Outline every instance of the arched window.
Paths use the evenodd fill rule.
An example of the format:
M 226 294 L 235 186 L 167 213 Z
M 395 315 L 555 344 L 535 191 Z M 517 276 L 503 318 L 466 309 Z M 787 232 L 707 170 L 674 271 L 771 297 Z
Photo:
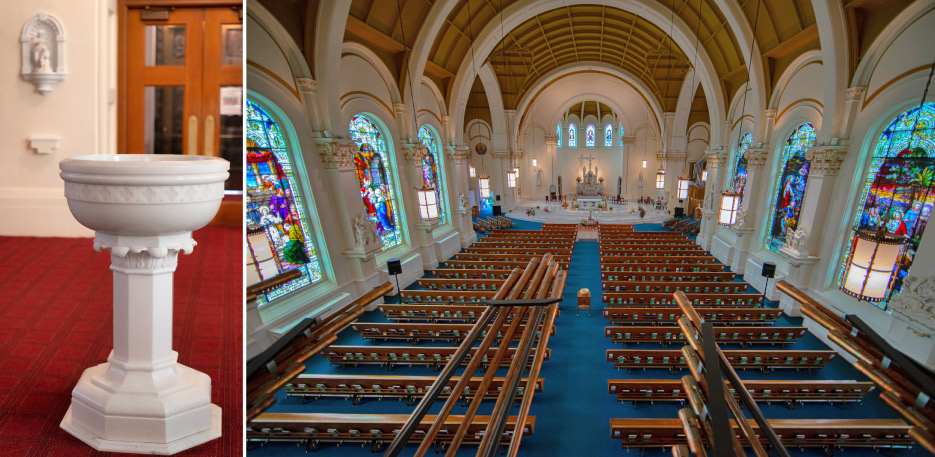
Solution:
M 588 124 L 586 127 L 586 147 L 595 147 L 595 128 L 593 124 Z
M 439 177 L 438 166 L 439 168 L 438 158 L 439 156 L 438 143 L 434 134 L 428 126 L 422 126 L 418 133 L 419 139 L 423 146 L 427 148 L 428 154 L 422 157 L 422 161 L 423 179 L 426 186 L 434 188 L 436 195 L 436 200 L 439 206 L 438 217 L 439 223 L 443 224 L 446 220 L 445 207 L 444 201 L 442 197 L 442 183 Z
M 618 126 L 618 129 L 620 141 L 620 147 L 623 147 L 624 145 L 624 131 L 622 127 L 623 126 Z
M 770 231 L 767 241 L 767 248 L 777 253 L 786 243 L 786 234 L 788 229 L 796 230 L 807 182 L 810 162 L 805 158 L 807 148 L 813 146 L 816 138 L 816 132 L 812 124 L 806 123 L 796 128 L 787 139 L 783 149 L 780 164 L 782 172 L 774 187 L 775 199 L 768 226 Z
M 891 282 L 888 287 L 891 296 L 899 293 L 904 278 L 909 272 L 935 203 L 935 104 L 929 103 L 920 108 L 916 107 L 898 116 L 883 132 L 874 148 L 868 174 L 860 198 L 853 225 L 847 244 L 847 255 L 843 256 L 845 266 L 850 257 L 856 230 L 877 230 L 883 224 L 887 233 L 903 237 L 903 243 Z M 842 285 L 844 281 L 844 267 L 837 281 Z M 881 308 L 886 309 L 887 300 L 875 303 Z
M 737 160 L 735 168 L 734 177 L 731 183 L 731 189 L 735 192 L 740 194 L 740 198 L 742 203 L 743 194 L 747 176 L 747 161 L 745 154 L 752 141 L 752 135 L 750 132 L 746 132 L 742 137 L 740 142 L 738 145 Z
M 568 147 L 577 147 L 576 142 L 576 128 L 575 124 L 569 124 L 568 129 Z
M 392 176 L 388 169 L 390 165 L 385 137 L 371 120 L 363 115 L 356 115 L 351 118 L 349 129 L 352 139 L 357 143 L 359 151 L 354 158 L 360 191 L 368 218 L 376 223 L 378 236 L 383 240 L 382 250 L 386 250 L 402 243 L 398 209 L 394 196 L 394 187 Z
M 612 125 L 608 123 L 605 127 L 605 139 L 604 146 L 607 147 L 612 147 L 613 141 L 613 130 Z
M 560 122 L 557 126 L 556 132 L 557 136 L 557 147 L 562 147 L 562 129 L 561 124 Z
M 305 209 L 293 174 L 286 143 L 281 130 L 275 121 L 259 106 L 247 99 L 246 211 L 248 255 L 248 283 L 252 284 L 297 268 L 301 273 L 300 277 L 286 283 L 281 287 L 259 295 L 258 299 L 260 306 L 322 279 L 322 274 L 317 253 L 309 235 L 309 225 L 305 215 Z

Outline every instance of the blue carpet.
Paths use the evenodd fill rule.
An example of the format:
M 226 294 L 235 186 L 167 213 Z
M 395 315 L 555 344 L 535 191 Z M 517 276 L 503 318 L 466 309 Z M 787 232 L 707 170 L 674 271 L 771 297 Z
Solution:
M 543 365 L 540 376 L 545 378 L 544 391 L 535 395 L 530 414 L 536 417 L 535 435 L 524 438 L 519 455 L 524 457 L 615 456 L 623 455 L 661 457 L 671 456 L 670 450 L 646 448 L 644 455 L 637 449 L 626 451 L 621 448 L 621 441 L 610 438 L 609 418 L 676 418 L 681 405 L 668 402 L 631 404 L 618 402 L 614 396 L 607 393 L 607 379 L 676 379 L 688 374 L 687 370 L 672 374 L 667 370 L 615 370 L 612 363 L 605 362 L 605 350 L 622 347 L 603 336 L 603 327 L 609 323 L 602 318 L 600 267 L 597 240 L 583 240 L 576 243 L 569 271 L 561 313 L 556 322 L 556 332 L 549 342 L 551 357 Z M 898 418 L 897 414 L 883 403 L 876 391 L 866 396 L 862 404 L 842 407 L 819 403 L 800 405 L 793 409 L 781 404 L 759 406 L 767 418 L 816 418 L 832 419 L 855 418 Z M 361 405 L 352 406 L 349 400 L 325 399 L 303 403 L 296 399 L 285 399 L 284 392 L 278 392 L 278 402 L 268 412 L 316 412 L 364 414 L 373 413 L 410 414 L 413 407 L 396 400 L 365 400 Z M 752 370 L 738 371 L 742 379 L 790 379 L 867 380 L 864 376 L 839 356 L 822 370 L 812 371 L 777 370 L 766 374 Z M 321 356 L 307 361 L 307 373 L 338 374 L 389 374 L 384 368 L 366 366 L 343 368 L 332 366 Z M 304 449 L 293 444 L 273 443 L 263 447 L 248 450 L 249 456 L 306 456 Z M 321 456 L 373 456 L 368 449 L 355 445 L 336 446 L 327 444 L 314 454 Z M 575 316 L 577 291 L 581 288 L 591 289 L 593 313 Z M 349 328 L 340 334 L 337 345 L 402 345 L 366 341 Z M 825 349 L 826 345 L 809 333 L 787 349 Z M 437 375 L 428 368 L 399 367 L 391 374 L 408 375 Z M 838 452 L 846 456 L 878 456 L 875 450 L 849 448 Z M 794 456 L 825 456 L 823 450 L 790 448 Z M 387 322 L 378 311 L 364 314 L 361 320 L 369 322 Z M 774 325 L 781 326 L 801 325 L 801 319 L 784 316 Z M 637 231 L 662 231 L 661 223 L 635 225 Z M 515 220 L 517 229 L 538 229 L 542 224 Z M 477 447 L 463 446 L 457 456 L 474 456 Z M 489 414 L 494 402 L 488 401 L 481 406 L 478 414 Z M 893 456 L 921 455 L 925 453 L 897 450 Z M 654 348 L 655 344 L 631 345 L 627 348 Z M 460 415 L 465 409 L 457 405 L 451 413 Z M 437 401 L 430 414 L 437 412 L 443 403 Z M 402 455 L 411 455 L 415 447 L 410 445 Z M 723 345 L 723 349 L 740 349 L 739 345 Z M 444 343 L 422 343 L 423 346 L 448 345 Z M 505 374 L 506 369 L 500 368 L 498 375 Z

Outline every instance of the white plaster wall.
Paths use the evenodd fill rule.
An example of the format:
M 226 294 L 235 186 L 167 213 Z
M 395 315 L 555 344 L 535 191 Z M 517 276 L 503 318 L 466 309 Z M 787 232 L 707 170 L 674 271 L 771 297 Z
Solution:
M 797 68 L 790 68 L 791 76 L 788 83 L 781 91 L 777 108 L 777 117 L 775 121 L 778 124 L 784 121 L 784 117 L 789 114 L 790 107 L 804 103 L 817 103 L 819 110 L 822 106 L 824 93 L 823 84 L 816 84 L 816 81 L 823 81 L 823 73 L 825 69 L 820 61 L 814 61 Z M 775 137 L 773 141 L 785 141 Z M 815 126 L 820 129 L 820 124 Z
M 0 23 L 3 39 L 0 48 L 0 61 L 5 62 L 4 71 L 0 73 L 0 132 L 0 149 L 3 153 L 4 164 L 0 172 L 0 235 L 91 237 L 94 233 L 79 225 L 68 210 L 59 173 L 58 162 L 66 158 L 84 155 L 116 153 L 115 104 L 115 21 L 113 1 L 108 0 L 92 0 L 81 2 L 58 0 L 38 0 L 27 2 L 4 2 Z M 21 48 L 19 38 L 23 27 L 28 20 L 40 12 L 52 14 L 60 20 L 65 32 L 65 65 L 69 75 L 47 95 L 36 93 L 34 85 L 20 78 Z M 28 146 L 30 136 L 54 136 L 60 139 L 59 148 L 48 155 L 40 155 Z
M 387 111 L 392 111 L 393 101 L 386 83 L 372 63 L 355 54 L 345 54 L 341 60 L 341 76 L 339 85 L 343 107 L 349 97 L 370 96 L 386 106 Z M 347 126 L 341 126 L 346 131 Z
M 922 44 L 935 42 L 935 10 L 931 10 L 918 18 L 889 44 L 879 62 L 874 65 L 867 89 L 867 99 L 875 98 L 881 89 L 894 79 L 912 69 L 931 63 L 932 58 L 930 47 Z
M 270 35 L 269 31 L 252 16 L 248 14 L 246 20 L 246 40 L 248 65 L 254 66 L 271 73 L 288 85 L 291 89 L 295 90 L 293 71 L 282 49 Z

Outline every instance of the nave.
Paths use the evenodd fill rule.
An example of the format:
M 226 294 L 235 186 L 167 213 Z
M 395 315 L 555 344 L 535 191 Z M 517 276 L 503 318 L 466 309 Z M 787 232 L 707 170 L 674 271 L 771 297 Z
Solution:
M 535 420 L 532 434 L 524 438 L 518 456 L 615 455 L 637 452 L 668 456 L 670 451 L 646 435 L 661 437 L 666 427 L 646 423 L 645 419 L 661 420 L 669 425 L 676 420 L 683 402 L 671 401 L 672 389 L 666 385 L 689 373 L 686 369 L 642 368 L 656 350 L 678 351 L 684 342 L 663 343 L 636 339 L 636 329 L 658 324 L 655 339 L 668 332 L 679 333 L 673 322 L 629 322 L 632 312 L 623 319 L 606 319 L 602 312 L 636 307 L 672 310 L 647 291 L 616 292 L 618 282 L 628 275 L 647 287 L 643 275 L 674 279 L 662 263 L 627 263 L 630 258 L 601 256 L 616 243 L 626 243 L 603 225 L 600 240 L 575 241 L 560 311 L 548 344 L 548 358 L 543 363 L 529 415 Z M 732 319 L 715 325 L 757 331 L 743 343 L 718 341 L 725 351 L 751 350 L 762 354 L 786 351 L 817 351 L 825 357 L 812 368 L 739 369 L 741 379 L 767 383 L 788 380 L 808 384 L 796 391 L 803 401 L 789 401 L 790 395 L 780 396 L 782 388 L 763 387 L 779 396 L 775 402 L 758 404 L 766 417 L 772 420 L 805 420 L 896 419 L 900 416 L 883 404 L 864 376 L 801 327 L 803 321 L 774 311 L 777 303 L 766 303 L 770 318 L 750 324 Z M 276 393 L 277 403 L 266 411 L 270 413 L 323 413 L 343 415 L 402 415 L 401 421 L 412 412 L 416 398 L 403 394 L 355 400 L 352 395 L 312 399 L 294 395 L 299 382 L 294 380 L 289 387 Z M 448 334 L 447 341 L 421 337 L 418 345 L 406 341 L 363 338 L 360 332 L 371 324 L 385 325 L 403 323 L 378 309 L 367 313 L 339 335 L 335 346 L 355 347 L 365 359 L 371 355 L 366 348 L 409 347 L 410 354 L 429 353 L 429 347 L 454 347 L 458 337 Z M 384 364 L 351 363 L 346 366 L 331 364 L 323 355 L 308 360 L 304 376 L 330 376 L 353 388 L 368 376 L 438 376 L 430 360 L 421 367 L 398 363 L 390 372 Z M 712 309 L 738 308 L 756 313 L 762 296 L 733 275 L 702 273 L 696 287 L 710 287 L 700 296 L 725 297 L 722 287 L 741 287 L 744 297 Z M 250 455 L 305 455 L 305 443 L 257 442 L 247 443 Z M 320 443 L 314 452 L 319 456 L 373 455 L 367 443 Z M 576 293 L 581 288 L 590 289 L 593 298 L 591 318 L 584 312 L 575 317 Z M 778 341 L 757 342 L 770 331 L 790 328 L 795 330 Z M 643 239 L 640 243 L 677 243 L 688 238 L 676 232 L 668 232 L 663 241 Z M 789 448 L 794 455 L 824 455 L 824 448 Z M 635 233 L 664 231 L 660 224 L 636 224 Z M 844 455 L 872 455 L 874 448 L 846 448 Z M 513 230 L 538 230 L 540 225 L 516 220 Z M 622 364 L 617 358 L 621 351 L 635 351 L 639 362 L 628 359 Z M 680 245 L 656 249 L 658 254 L 680 254 Z M 835 395 L 842 387 L 840 381 L 856 381 L 846 395 Z M 658 295 L 672 295 L 675 282 L 667 281 Z M 477 446 L 464 445 L 456 455 L 474 455 Z M 323 378 L 309 378 L 306 385 L 339 382 Z M 483 403 L 477 414 L 490 414 L 493 400 Z M 410 285 L 411 297 L 438 292 L 415 292 L 423 287 Z M 696 260 L 708 260 L 706 251 L 692 253 Z M 458 402 L 451 414 L 463 414 L 466 408 Z M 722 269 L 721 273 L 731 273 L 728 268 L 712 260 L 710 264 Z M 427 385 L 425 379 L 408 381 L 412 386 Z M 442 406 L 439 400 L 428 413 L 435 414 Z M 401 455 L 411 455 L 415 446 L 408 446 Z M 446 328 L 451 329 L 460 324 L 453 318 Z M 644 391 L 648 385 L 658 391 L 652 395 Z M 496 376 L 505 376 L 506 368 L 499 368 Z M 835 388 L 822 387 L 821 382 L 834 383 Z M 399 380 L 388 380 L 386 384 L 406 384 Z M 671 260 L 687 265 L 679 255 Z M 905 450 L 896 450 L 896 455 L 908 455 Z M 612 425 L 619 435 L 612 436 Z

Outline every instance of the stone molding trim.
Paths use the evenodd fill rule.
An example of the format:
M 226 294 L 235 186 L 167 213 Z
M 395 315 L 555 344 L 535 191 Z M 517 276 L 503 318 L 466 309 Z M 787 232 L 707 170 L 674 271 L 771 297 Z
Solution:
M 93 246 L 95 251 L 100 252 L 105 249 L 110 251 L 112 266 L 116 268 L 150 270 L 160 268 L 170 268 L 174 270 L 177 265 L 178 255 L 180 251 L 187 255 L 192 253 L 197 242 L 189 236 L 188 241 L 164 246 L 130 246 L 114 245 L 95 239 Z
M 748 148 L 745 154 L 748 168 L 751 168 L 757 170 L 761 170 L 765 167 L 769 157 L 769 151 L 765 148 Z
M 400 147 L 402 152 L 403 159 L 406 164 L 415 165 L 421 165 L 423 158 L 428 155 L 428 151 L 426 147 L 420 143 L 401 143 Z
M 153 204 L 190 203 L 212 201 L 223 198 L 224 192 L 224 182 L 179 186 L 129 186 L 86 184 L 66 181 L 64 189 L 65 197 L 72 200 L 100 203 Z
M 904 281 L 899 295 L 891 299 L 888 308 L 896 317 L 909 323 L 913 332 L 922 337 L 935 337 L 935 276 L 930 275 L 921 277 L 910 274 Z

